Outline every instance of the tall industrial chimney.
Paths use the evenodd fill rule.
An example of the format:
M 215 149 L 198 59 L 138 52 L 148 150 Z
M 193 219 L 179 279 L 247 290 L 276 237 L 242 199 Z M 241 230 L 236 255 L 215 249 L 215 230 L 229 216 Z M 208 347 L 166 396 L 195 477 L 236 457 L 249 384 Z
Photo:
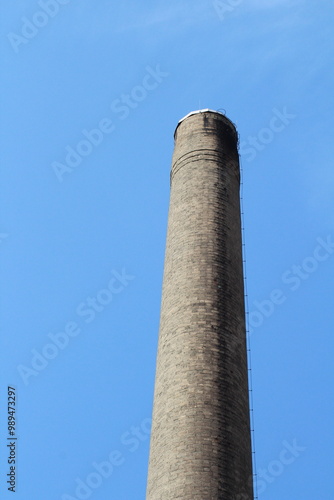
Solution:
M 175 132 L 175 144 L 171 172 L 171 188 L 156 374 L 147 494 L 147 500 L 253 500 L 251 436 L 250 426 L 242 251 L 239 188 L 240 178 L 237 132 L 232 122 L 220 113 L 206 109 L 190 113 L 179 122 Z

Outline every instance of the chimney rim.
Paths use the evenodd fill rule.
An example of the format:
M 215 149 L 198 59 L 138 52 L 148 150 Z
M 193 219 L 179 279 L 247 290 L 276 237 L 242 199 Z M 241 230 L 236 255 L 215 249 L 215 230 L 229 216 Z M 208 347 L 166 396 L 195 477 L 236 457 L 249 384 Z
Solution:
M 174 140 L 176 137 L 176 133 L 179 126 L 179 125 L 189 117 L 193 115 L 204 113 L 211 113 L 222 116 L 230 123 L 234 130 L 237 135 L 237 130 L 235 124 L 227 117 L 225 113 L 207 108 L 204 109 L 201 109 L 193 111 L 189 113 L 179 120 L 174 132 Z

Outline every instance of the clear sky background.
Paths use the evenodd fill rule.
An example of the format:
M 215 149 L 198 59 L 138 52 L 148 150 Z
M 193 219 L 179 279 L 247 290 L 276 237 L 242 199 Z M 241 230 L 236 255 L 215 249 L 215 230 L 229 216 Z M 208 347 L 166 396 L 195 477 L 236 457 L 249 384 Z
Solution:
M 2 76 L 0 86 L 2 114 L 1 139 L 1 332 L 0 493 L 3 500 L 15 498 L 7 488 L 7 385 L 16 388 L 17 434 L 16 500 L 144 500 L 145 494 L 163 268 L 169 197 L 169 174 L 173 144 L 173 133 L 179 119 L 197 108 L 223 109 L 238 127 L 243 175 L 243 201 L 247 267 L 248 314 L 251 332 L 256 461 L 259 498 L 266 500 L 334 500 L 333 471 L 333 280 L 334 276 L 333 69 L 333 2 L 329 0 L 212 0 L 167 1 L 19 0 L 2 4 L 1 27 Z

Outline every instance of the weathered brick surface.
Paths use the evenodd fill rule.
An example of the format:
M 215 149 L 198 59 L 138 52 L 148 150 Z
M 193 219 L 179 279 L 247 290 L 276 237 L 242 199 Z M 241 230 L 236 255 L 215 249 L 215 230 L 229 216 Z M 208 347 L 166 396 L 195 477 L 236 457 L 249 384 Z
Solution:
M 147 496 L 147 500 L 253 500 L 246 345 L 239 190 L 240 181 L 236 131 L 232 123 L 220 113 L 204 112 L 189 116 L 177 126 L 171 174 L 171 189 L 155 388 Z

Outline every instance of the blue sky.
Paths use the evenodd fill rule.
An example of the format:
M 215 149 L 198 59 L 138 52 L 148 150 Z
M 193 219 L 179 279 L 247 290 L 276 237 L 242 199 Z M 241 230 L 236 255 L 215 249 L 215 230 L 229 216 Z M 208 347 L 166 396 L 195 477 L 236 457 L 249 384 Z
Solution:
M 5 483 L 8 474 L 7 385 L 16 388 L 17 443 L 16 500 L 63 500 L 87 498 L 94 500 L 144 500 L 145 494 L 163 266 L 169 196 L 169 174 L 175 126 L 184 115 L 199 108 L 221 109 L 236 123 L 240 136 L 247 271 L 248 314 L 251 334 L 256 459 L 259 499 L 333 500 L 332 466 L 333 460 L 333 280 L 334 276 L 333 71 L 333 6 L 330 0 L 255 0 L 140 2 L 128 1 L 20 0 L 5 5 L 1 18 L 1 50 L 3 74 L 0 85 L 2 107 L 1 138 L 2 161 L 0 241 L 2 283 L 1 292 L 1 446 L 0 451 L 1 499 L 13 498 Z

